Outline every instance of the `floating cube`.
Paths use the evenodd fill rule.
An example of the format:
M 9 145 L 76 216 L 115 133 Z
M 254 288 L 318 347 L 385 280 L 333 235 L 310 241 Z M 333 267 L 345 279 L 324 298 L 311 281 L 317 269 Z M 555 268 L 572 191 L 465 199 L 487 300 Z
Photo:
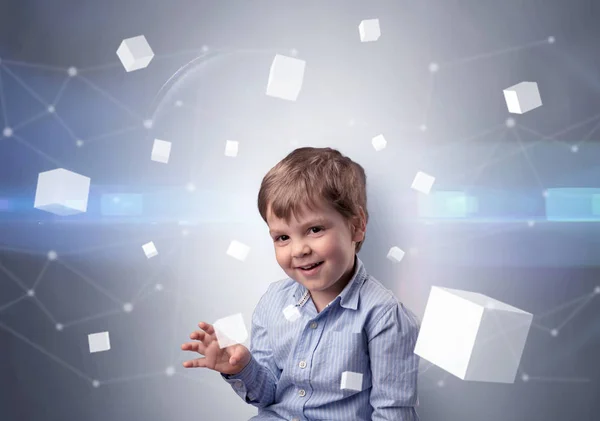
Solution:
M 300 311 L 296 305 L 288 305 L 283 311 L 283 313 L 286 319 L 291 322 L 295 322 L 297 320 L 301 317 Z
M 90 185 L 90 178 L 62 168 L 39 173 L 34 205 L 35 208 L 59 215 L 63 216 L 86 212 Z
M 381 135 L 375 136 L 372 140 L 372 144 L 373 146 L 376 151 L 380 151 L 386 147 L 387 143 L 383 135 L 379 134 Z
M 396 263 L 399 263 L 403 258 L 405 254 L 405 252 L 399 248 L 395 246 L 391 247 L 387 255 L 387 258 L 392 261 Z
M 248 337 L 248 333 L 241 313 L 240 313 L 217 320 L 213 325 L 219 344 L 221 349 L 226 347 L 244 342 Z
M 158 139 L 155 139 L 153 145 L 151 156 L 151 160 L 157 162 L 164 163 L 168 163 L 170 155 L 171 149 L 171 142 Z
M 426 307 L 414 352 L 421 357 L 463 380 L 505 383 L 513 383 L 515 378 L 532 320 L 533 315 L 524 311 L 478 293 L 438 287 L 432 287 Z
M 277 54 L 274 59 L 271 65 L 266 93 L 269 96 L 275 97 L 291 101 L 296 101 L 302 86 L 306 62 L 296 58 L 285 56 Z
M 241 261 L 245 261 L 247 257 L 250 250 L 250 247 L 234 239 L 230 244 L 228 248 L 226 253 L 230 256 L 236 259 Z
M 144 35 L 140 35 L 132 38 L 124 39 L 121 43 L 116 53 L 127 72 L 138 70 L 147 67 L 154 56 L 153 52 Z
M 158 253 L 156 248 L 153 242 L 151 241 L 142 246 L 143 250 L 146 255 L 148 259 L 153 257 L 157 255 Z
M 522 114 L 539 107 L 543 105 L 540 96 L 537 84 L 536 82 L 527 82 L 525 81 L 503 90 L 504 95 L 509 113 Z
M 425 194 L 429 194 L 432 186 L 436 178 L 423 172 L 419 171 L 416 175 L 411 186 L 415 190 L 416 190 Z
M 353 390 L 358 391 L 362 391 L 363 375 L 364 374 L 360 373 L 347 371 L 342 373 L 341 384 L 341 389 Z
M 90 353 L 100 352 L 110 350 L 110 343 L 109 332 L 101 332 L 99 333 L 89 334 L 88 339 L 89 349 Z
M 239 147 L 239 143 L 240 142 L 236 141 L 227 140 L 226 143 L 225 152 L 225 156 L 232 157 L 236 157 L 238 153 Z
M 361 42 L 368 42 L 377 41 L 381 34 L 380 30 L 379 19 L 370 19 L 364 20 L 359 24 L 359 31 Z

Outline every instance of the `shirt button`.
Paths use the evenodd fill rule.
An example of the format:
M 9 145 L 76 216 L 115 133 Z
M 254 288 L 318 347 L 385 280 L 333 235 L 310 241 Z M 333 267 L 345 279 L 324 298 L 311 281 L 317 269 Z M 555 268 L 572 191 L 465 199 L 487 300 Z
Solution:
M 235 386 L 235 387 L 239 389 L 242 388 L 243 384 L 242 381 L 236 381 Z
M 315 321 L 311 322 L 310 326 L 311 327 L 309 328 L 316 329 L 317 325 L 317 322 L 313 322 Z
M 299 366 L 300 368 L 304 369 L 306 366 L 307 365 L 305 361 L 300 361 Z
M 304 389 L 300 389 L 298 393 L 300 397 L 304 397 L 306 394 L 305 390 Z

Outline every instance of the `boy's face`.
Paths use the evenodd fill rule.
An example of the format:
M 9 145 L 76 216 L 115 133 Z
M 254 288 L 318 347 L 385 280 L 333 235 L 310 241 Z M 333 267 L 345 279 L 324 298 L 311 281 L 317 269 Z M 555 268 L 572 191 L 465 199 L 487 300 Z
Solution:
M 355 243 L 364 239 L 365 232 L 364 217 L 357 219 L 352 227 L 346 219 L 329 205 L 320 203 L 313 210 L 303 206 L 297 220 L 293 215 L 288 226 L 285 219 L 279 219 L 272 214 L 269 206 L 267 213 L 267 222 L 274 245 L 277 262 L 289 277 L 302 284 L 311 292 L 331 299 L 335 298 L 351 278 L 354 265 L 355 249 Z M 322 262 L 317 268 L 310 271 L 305 271 L 299 267 Z

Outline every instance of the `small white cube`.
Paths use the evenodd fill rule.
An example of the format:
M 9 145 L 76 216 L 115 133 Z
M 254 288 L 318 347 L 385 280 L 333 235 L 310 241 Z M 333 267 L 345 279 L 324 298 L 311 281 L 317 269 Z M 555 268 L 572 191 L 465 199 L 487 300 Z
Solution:
M 124 39 L 121 43 L 116 53 L 127 72 L 138 70 L 147 67 L 154 56 L 153 52 L 144 35 L 140 35 L 132 38 Z
M 399 248 L 395 246 L 391 247 L 387 255 L 387 258 L 393 262 L 397 263 L 401 262 L 401 261 L 405 255 L 405 252 Z
M 364 20 L 359 24 L 359 31 L 361 42 L 368 42 L 377 41 L 381 34 L 380 30 L 379 19 L 370 19 Z
M 372 144 L 374 148 L 376 151 L 380 151 L 384 149 L 386 147 L 387 143 L 387 142 L 382 134 L 375 136 L 372 140 Z
M 151 156 L 151 160 L 156 162 L 163 163 L 168 163 L 170 155 L 171 149 L 171 142 L 158 139 L 155 139 L 153 145 Z
M 34 207 L 57 215 L 66 216 L 86 212 L 87 208 L 90 183 L 90 178 L 65 169 L 62 168 L 39 173 L 34 203 Z
M 425 194 L 429 194 L 429 193 L 436 178 L 423 172 L 419 171 L 416 175 L 411 186 L 412 189 L 416 190 Z
M 285 56 L 277 54 L 274 59 L 271 66 L 267 86 L 266 95 L 291 101 L 296 100 L 302 87 L 306 62 L 297 58 Z
M 503 90 L 504 95 L 508 110 L 510 113 L 521 114 L 525 113 L 541 106 L 542 106 L 542 103 L 537 83 L 525 81 Z
M 146 255 L 148 259 L 153 257 L 157 255 L 158 253 L 157 249 L 152 241 L 150 241 L 142 246 L 143 250 Z
M 347 371 L 342 373 L 341 384 L 341 389 L 353 390 L 358 391 L 362 391 L 363 375 L 364 374 L 360 373 Z
M 232 240 L 228 248 L 226 253 L 230 256 L 236 259 L 241 261 L 245 261 L 250 251 L 250 247 L 236 240 Z
M 239 147 L 239 143 L 240 142 L 236 141 L 227 140 L 226 142 L 225 151 L 225 156 L 232 157 L 236 157 L 238 153 Z
M 478 293 L 439 287 L 432 287 L 427 303 L 414 353 L 463 380 L 505 383 L 513 383 L 515 378 L 532 320 L 534 315 Z
M 288 305 L 283 311 L 283 313 L 286 319 L 291 322 L 295 322 L 297 320 L 301 317 L 300 311 L 296 305 Z
M 110 350 L 110 343 L 109 332 L 101 332 L 99 333 L 89 334 L 88 339 L 89 349 L 90 353 L 100 352 Z
M 218 320 L 213 324 L 219 345 L 221 349 L 226 347 L 244 342 L 248 338 L 248 334 L 241 312 Z

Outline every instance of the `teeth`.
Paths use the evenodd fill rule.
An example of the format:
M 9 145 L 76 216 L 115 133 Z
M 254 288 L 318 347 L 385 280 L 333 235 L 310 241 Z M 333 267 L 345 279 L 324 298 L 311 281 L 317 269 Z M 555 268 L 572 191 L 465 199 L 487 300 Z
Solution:
M 311 266 L 301 267 L 301 268 L 305 270 L 307 270 L 317 266 L 320 263 L 315 263 L 317 264 L 309 265 Z

